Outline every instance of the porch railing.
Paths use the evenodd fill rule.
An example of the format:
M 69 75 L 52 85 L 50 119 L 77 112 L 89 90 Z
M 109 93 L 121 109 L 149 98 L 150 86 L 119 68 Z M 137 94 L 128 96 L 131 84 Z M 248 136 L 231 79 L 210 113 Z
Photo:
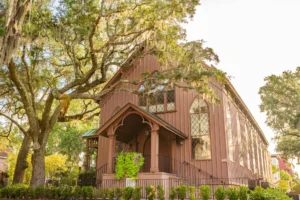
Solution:
M 202 181 L 212 180 L 210 179 L 215 178 L 210 174 L 200 168 L 197 167 L 191 164 L 186 162 L 182 162 L 168 156 L 159 156 L 159 171 L 162 172 L 173 174 L 188 184 L 193 184 L 198 185 L 207 184 Z M 149 155 L 144 155 L 144 164 L 140 171 L 141 172 L 150 172 L 151 156 Z M 102 180 L 102 175 L 106 173 L 107 173 L 107 164 L 104 165 L 97 169 L 97 186 Z M 115 172 L 115 168 L 116 160 L 114 157 L 113 162 L 113 172 Z M 223 183 L 219 183 L 217 184 L 221 184 Z
M 107 172 L 107 164 L 105 164 L 103 165 L 97 169 L 96 174 L 96 183 L 97 187 L 99 184 L 100 186 L 102 182 L 102 178 L 103 174 L 106 174 Z

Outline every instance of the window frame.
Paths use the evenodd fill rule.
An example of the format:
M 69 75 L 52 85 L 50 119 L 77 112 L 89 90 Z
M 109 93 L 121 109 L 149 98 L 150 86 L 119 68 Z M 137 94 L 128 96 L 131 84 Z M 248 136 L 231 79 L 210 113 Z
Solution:
M 139 107 L 145 107 L 146 110 L 152 113 L 159 114 L 164 113 L 168 113 L 175 112 L 177 111 L 176 106 L 176 87 L 173 86 L 172 89 L 161 90 L 161 93 L 162 91 L 164 97 L 163 98 L 164 102 L 163 107 L 163 111 L 159 111 L 151 112 L 149 109 L 150 105 L 151 106 L 150 102 L 150 98 L 151 97 L 147 96 L 144 97 L 146 101 L 146 106 L 140 106 L 140 96 L 145 95 L 143 94 L 139 94 L 138 97 L 138 103 L 137 103 Z M 167 95 L 168 91 L 173 91 L 174 93 L 174 109 L 172 110 L 168 110 L 168 97 Z M 139 85 L 139 89 L 143 84 L 143 83 Z M 157 100 L 157 95 L 155 95 L 156 97 L 156 102 Z M 156 107 L 159 104 L 155 104 Z M 157 108 L 156 109 L 157 111 Z
M 204 99 L 199 96 L 196 96 L 193 100 L 189 107 L 189 119 L 190 135 L 189 133 L 190 141 L 190 156 L 192 161 L 211 161 L 212 159 L 212 148 L 211 131 L 211 121 L 210 114 L 211 116 L 210 109 L 208 102 L 204 100 Z M 192 112 L 191 114 L 190 110 L 194 102 L 197 98 L 199 98 L 203 100 L 207 107 L 208 121 L 208 134 L 210 142 L 210 149 L 209 147 L 210 153 L 210 158 L 208 159 L 196 159 L 195 156 L 192 155 L 192 147 L 193 149 L 192 140 L 192 129 L 191 127 L 192 121 L 191 122 L 192 118 L 191 119 Z M 199 115 L 201 114 L 199 113 L 198 113 Z

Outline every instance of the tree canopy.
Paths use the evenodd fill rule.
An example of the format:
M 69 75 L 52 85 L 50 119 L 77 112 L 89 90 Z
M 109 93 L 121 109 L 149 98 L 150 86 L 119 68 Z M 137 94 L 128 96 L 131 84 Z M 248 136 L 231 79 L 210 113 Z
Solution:
M 299 140 L 300 136 L 300 90 L 300 66 L 294 71 L 285 71 L 280 75 L 272 75 L 265 78 L 266 84 L 260 88 L 259 93 L 261 97 L 262 103 L 260 106 L 262 112 L 266 112 L 267 118 L 266 123 L 275 131 L 276 135 L 275 139 L 277 142 L 277 151 L 281 152 L 291 157 L 300 157 L 300 144 Z
M 21 1 L 13 0 L 6 4 L 2 10 L 6 12 L 6 24 L 2 38 L 0 78 L 0 115 L 13 127 L 17 127 L 24 137 L 18 159 L 26 159 L 31 143 L 33 148 L 31 186 L 44 185 L 45 173 L 45 163 L 44 158 L 47 144 L 50 134 L 57 123 L 78 120 L 89 119 L 100 114 L 98 107 L 93 101 L 99 102 L 100 97 L 114 90 L 122 90 L 137 94 L 139 90 L 133 91 L 121 85 L 125 83 L 136 85 L 140 82 L 154 78 L 144 74 L 140 80 L 121 80 L 105 90 L 101 90 L 116 69 L 130 67 L 135 60 L 149 54 L 156 55 L 161 65 L 161 70 L 157 79 L 163 80 L 168 79 L 168 84 L 187 89 L 194 89 L 205 96 L 212 103 L 218 101 L 208 83 L 210 78 L 214 78 L 222 83 L 226 80 L 225 73 L 213 67 L 207 67 L 203 62 L 219 62 L 218 57 L 211 48 L 205 47 L 202 41 L 186 42 L 185 30 L 181 27 L 181 23 L 186 23 L 188 18 L 192 18 L 195 13 L 199 0 L 118 0 L 114 1 L 96 0 L 56 0 L 39 1 L 25 0 Z M 74 112 L 68 109 L 77 100 L 81 101 L 80 111 Z M 16 167 L 16 171 L 25 168 L 20 164 L 21 168 Z M 10 133 L 9 125 L 6 132 Z

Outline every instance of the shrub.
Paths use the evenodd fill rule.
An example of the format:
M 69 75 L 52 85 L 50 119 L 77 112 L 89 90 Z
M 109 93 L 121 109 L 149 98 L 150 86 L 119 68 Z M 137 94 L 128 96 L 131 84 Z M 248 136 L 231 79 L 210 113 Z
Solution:
M 230 187 L 228 188 L 226 194 L 227 192 L 227 196 L 229 200 L 238 200 L 239 198 L 239 193 L 237 188 L 235 187 Z
M 144 164 L 144 160 L 143 156 L 139 153 L 133 152 L 125 152 L 127 153 L 122 153 L 118 154 L 117 159 L 115 170 L 116 171 L 115 176 L 117 179 L 121 179 L 125 177 L 130 178 L 136 179 L 139 171 L 140 169 L 143 165 Z
M 116 188 L 115 191 L 115 196 L 118 200 L 119 199 L 123 196 L 123 188 Z
M 108 189 L 106 188 L 104 188 L 100 190 L 100 195 L 101 199 L 106 199 L 108 195 Z
M 135 187 L 133 190 L 132 195 L 132 199 L 135 200 L 140 200 L 142 196 L 141 191 L 142 187 Z
M 200 191 L 200 197 L 204 200 L 208 200 L 210 198 L 211 190 L 210 186 L 206 185 L 202 186 L 199 187 Z
M 60 195 L 63 200 L 66 200 L 70 198 L 71 196 L 72 198 L 72 188 L 68 186 L 64 187 L 63 187 L 60 192 L 62 193 Z M 47 191 L 48 191 L 46 187 L 45 189 L 45 196 L 47 196 Z
M 133 187 L 125 187 L 124 191 L 123 192 L 123 196 L 124 200 L 128 200 L 132 197 Z
M 283 191 L 276 189 L 268 188 L 263 191 L 263 199 L 270 200 L 268 199 L 273 200 L 292 200 L 292 198 L 288 197 Z
M 146 188 L 146 191 L 147 199 L 152 200 L 155 198 L 156 194 L 155 187 L 153 186 L 146 186 L 145 190 Z
M 248 192 L 249 191 L 248 187 L 244 186 L 240 186 L 239 189 L 239 200 L 247 200 Z
M 81 196 L 81 189 L 78 185 L 77 187 L 75 187 L 73 194 L 75 198 L 80 198 Z
M 157 186 L 158 199 L 161 200 L 165 200 L 165 192 L 162 186 L 160 185 Z
M 176 188 L 176 189 L 178 197 L 180 200 L 184 200 L 186 196 L 187 192 L 187 187 L 183 185 L 181 185 Z
M 226 190 L 221 186 L 219 186 L 215 191 L 214 196 L 215 194 L 216 200 L 224 200 L 226 197 Z
M 108 188 L 108 196 L 109 200 L 113 200 L 114 198 L 114 191 L 115 193 L 114 188 L 110 188 L 109 190 Z
M 83 188 L 83 194 L 84 194 L 83 198 L 91 198 L 89 199 L 93 198 L 93 192 L 94 188 L 91 186 L 86 186 L 84 187 Z M 107 194 L 107 191 L 106 192 Z
M 195 193 L 195 186 L 190 186 L 189 189 L 189 194 L 190 200 L 196 200 Z
M 172 186 L 170 189 L 169 198 L 170 200 L 174 200 L 176 197 L 176 192 L 174 187 Z
M 264 189 L 260 187 L 255 187 L 254 191 L 251 191 L 250 195 L 250 199 L 253 200 L 264 200 Z

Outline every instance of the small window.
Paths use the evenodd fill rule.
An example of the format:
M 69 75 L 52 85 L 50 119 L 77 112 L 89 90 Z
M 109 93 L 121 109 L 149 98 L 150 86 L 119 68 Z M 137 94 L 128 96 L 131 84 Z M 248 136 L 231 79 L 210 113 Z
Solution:
M 175 110 L 175 95 L 174 88 L 172 87 L 168 87 L 164 85 L 157 84 L 155 80 L 151 80 L 151 82 L 145 82 L 140 86 L 139 90 L 142 94 L 138 94 L 138 100 L 139 98 L 138 105 L 142 108 L 148 110 L 153 113 L 157 113 L 162 112 L 171 111 Z M 153 74 L 153 77 L 157 76 L 157 72 Z M 142 92 L 146 91 L 147 89 L 147 95 Z M 168 83 L 167 79 L 164 83 Z
M 167 109 L 168 111 L 175 110 L 175 95 L 174 88 L 171 88 L 167 90 Z
M 198 96 L 193 102 L 191 107 L 190 109 L 191 131 L 191 148 L 192 158 L 195 159 L 200 160 L 207 159 L 211 159 L 211 151 L 210 132 L 209 117 L 208 110 L 208 106 L 206 102 Z

